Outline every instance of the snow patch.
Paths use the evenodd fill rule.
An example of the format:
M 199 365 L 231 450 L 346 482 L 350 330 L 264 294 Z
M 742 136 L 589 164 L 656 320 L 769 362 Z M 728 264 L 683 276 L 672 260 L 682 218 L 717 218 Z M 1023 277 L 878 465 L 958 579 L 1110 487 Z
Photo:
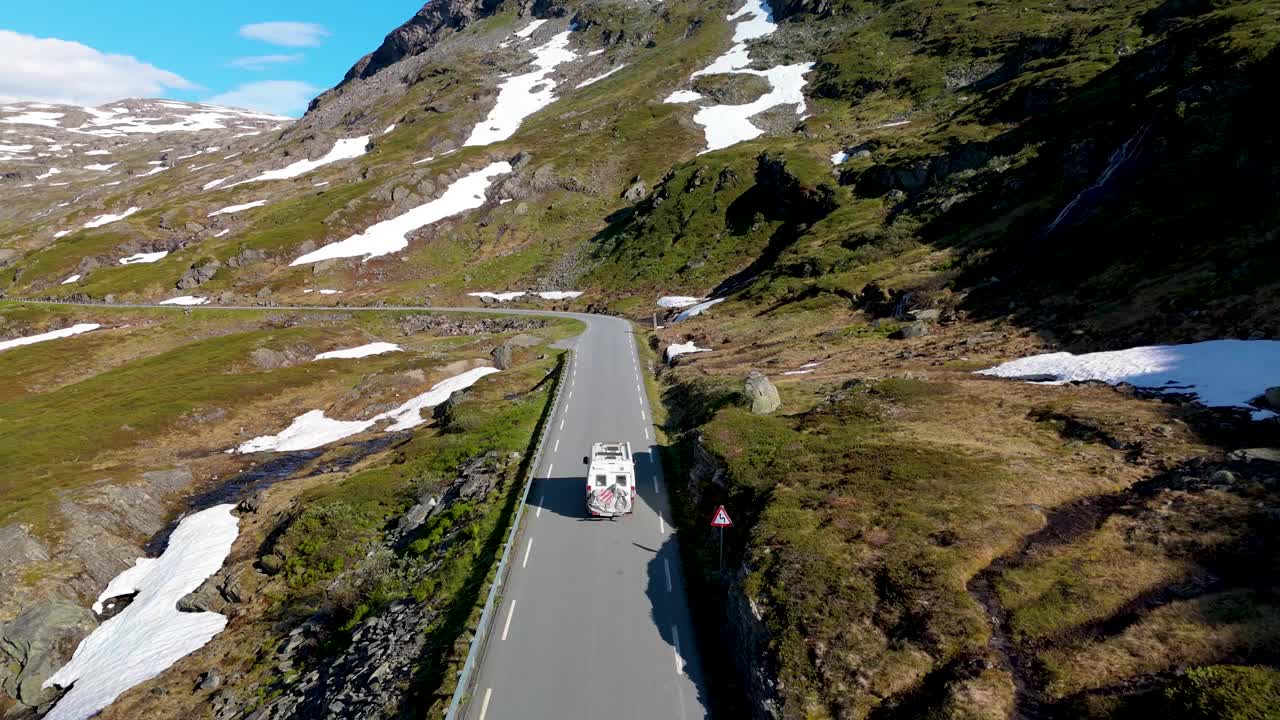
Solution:
M 688 307 L 696 304 L 702 301 L 701 298 L 686 296 L 665 296 L 658 299 L 656 306 L 671 309 Z
M 516 291 L 501 293 L 497 293 L 486 291 L 476 292 L 466 293 L 470 296 L 483 299 L 488 298 L 500 302 L 506 302 L 523 297 L 528 293 L 521 291 Z
M 81 720 L 93 716 L 127 690 L 159 674 L 181 658 L 202 647 L 225 627 L 228 618 L 213 612 L 188 613 L 177 610 L 177 601 L 191 592 L 221 568 L 238 534 L 238 520 L 232 513 L 235 505 L 225 503 L 194 514 L 182 520 L 174 531 L 164 552 L 157 558 L 139 558 L 134 566 L 115 577 L 94 604 L 95 612 L 101 613 L 103 600 L 137 592 L 133 602 L 120 613 L 104 622 L 78 645 L 71 660 L 46 681 L 42 687 L 72 687 L 46 716 L 47 720 Z
M 121 265 L 144 264 L 157 262 L 167 256 L 168 251 L 160 251 L 149 253 L 138 253 L 118 260 Z
M 384 431 L 389 432 L 407 430 L 425 422 L 420 411 L 443 403 L 456 391 L 468 388 L 481 378 L 500 371 L 491 367 L 479 367 L 442 381 L 426 392 L 413 398 L 396 408 L 365 421 L 343 421 L 327 418 L 321 410 L 313 410 L 297 417 L 289 427 L 278 435 L 255 438 L 238 446 L 234 451 L 243 454 L 264 451 L 287 451 L 311 449 L 360 433 L 385 420 L 394 421 Z
M 89 165 L 84 167 L 85 170 L 96 171 L 105 171 L 109 170 L 120 163 L 111 163 L 109 164 L 97 164 Z
M 669 362 L 676 357 L 685 354 L 704 352 L 709 352 L 710 349 L 699 347 L 691 340 L 681 344 L 672 344 L 667 347 L 665 355 L 667 361 Z
M 0 119 L 0 122 L 8 124 L 26 124 L 44 126 L 54 128 L 60 128 L 61 126 L 58 120 L 64 117 L 66 113 L 39 112 L 32 111 L 15 116 Z
M 841 150 L 831 155 L 830 158 L 832 164 L 837 166 L 843 164 L 847 160 L 849 156 L 847 152 Z
M 1136 347 L 1124 350 L 1099 352 L 1076 355 L 1066 352 L 1037 355 L 1007 362 L 977 374 L 1061 384 L 1074 381 L 1097 380 L 1110 384 L 1125 383 L 1151 390 L 1193 394 L 1205 406 L 1249 407 L 1248 402 L 1269 388 L 1280 384 L 1280 340 L 1214 340 L 1181 345 Z M 1275 413 L 1254 409 L 1255 415 L 1271 416 Z
M 337 140 L 329 153 L 317 160 L 308 160 L 304 159 L 277 170 L 268 171 L 258 176 L 235 183 L 231 187 L 254 182 L 292 178 L 300 176 L 328 164 L 356 158 L 366 154 L 370 137 L 366 136 Z
M 100 227 L 126 218 L 139 211 L 139 207 L 131 207 L 120 214 L 105 214 L 97 217 L 87 223 L 82 227 L 85 229 L 90 229 Z
M 589 86 L 602 80 L 625 68 L 627 65 L 620 65 L 600 75 L 591 78 L 582 82 L 575 86 L 575 89 L 580 89 Z
M 179 296 L 159 302 L 160 305 L 170 305 L 191 306 L 207 304 L 209 300 L 203 297 L 187 296 Z
M 567 30 L 552 37 L 547 43 L 532 50 L 535 57 L 532 64 L 537 70 L 509 78 L 501 84 L 496 104 L 485 119 L 476 126 L 464 146 L 481 146 L 508 139 L 515 133 L 524 119 L 555 101 L 554 91 L 557 83 L 548 76 L 561 64 L 576 59 L 577 55 L 568 48 L 571 31 Z
M 98 329 L 102 325 L 94 323 L 82 323 L 65 328 L 36 335 L 18 338 L 4 341 L 0 341 L 0 350 L 6 350 L 12 348 L 76 335 Z
M 363 256 L 363 261 L 402 250 L 408 246 L 407 234 L 445 218 L 480 206 L 484 203 L 483 195 L 495 177 L 512 172 L 511 164 L 501 160 L 458 179 L 438 198 L 394 218 L 376 224 L 362 233 L 324 247 L 295 259 L 290 266 L 295 266 L 334 258 Z
M 53 235 L 54 239 L 58 239 L 69 235 L 73 231 L 66 230 L 57 232 Z
M 254 208 L 264 206 L 266 203 L 265 199 L 244 204 L 229 206 L 210 213 L 207 217 L 213 217 L 225 214 L 231 214 Z
M 225 178 L 216 179 L 205 184 L 202 189 L 206 191 L 210 190 L 219 186 L 226 182 L 231 177 L 223 177 Z
M 750 118 L 775 106 L 793 105 L 798 116 L 804 115 L 806 104 L 802 90 L 805 84 L 804 75 L 813 68 L 813 63 L 781 65 L 765 70 L 750 70 L 749 41 L 772 34 L 777 28 L 766 0 L 747 0 L 742 8 L 726 17 L 730 21 L 736 21 L 732 47 L 707 67 L 693 73 L 691 77 L 716 74 L 748 74 L 766 78 L 770 84 L 770 91 L 753 102 L 742 105 L 723 105 L 704 107 L 694 114 L 694 121 L 703 127 L 707 142 L 706 153 L 760 136 L 764 131 L 750 122 Z M 693 91 L 675 91 L 665 99 L 668 104 L 698 101 L 703 96 Z
M 543 291 L 534 293 L 544 300 L 557 300 L 574 299 L 581 296 L 584 292 L 580 291 Z
M 681 322 L 701 314 L 713 306 L 724 301 L 724 298 L 719 298 L 698 303 L 681 312 L 674 318 L 674 322 Z
M 535 19 L 519 31 L 514 32 L 513 35 L 520 38 L 529 38 L 539 27 L 548 21 L 544 19 Z
M 73 274 L 61 282 L 60 284 L 64 285 L 73 283 L 79 280 L 82 276 L 79 274 Z
M 395 130 L 397 124 L 392 124 L 383 130 L 383 135 L 389 134 Z
M 402 351 L 401 347 L 397 344 L 385 342 L 376 342 L 356 347 L 326 352 L 316 355 L 314 360 L 337 359 L 352 359 L 392 352 Z

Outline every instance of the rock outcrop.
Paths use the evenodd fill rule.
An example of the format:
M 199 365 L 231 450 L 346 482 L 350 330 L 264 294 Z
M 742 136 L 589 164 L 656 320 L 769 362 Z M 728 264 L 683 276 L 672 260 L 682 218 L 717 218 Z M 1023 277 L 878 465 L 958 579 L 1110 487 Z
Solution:
M 36 604 L 26 609 L 12 621 L 0 628 L 0 690 L 28 707 L 41 707 L 56 698 L 60 692 L 56 688 L 45 689 L 40 686 L 65 663 L 81 640 L 96 628 L 98 624 L 92 610 L 64 601 L 50 601 Z

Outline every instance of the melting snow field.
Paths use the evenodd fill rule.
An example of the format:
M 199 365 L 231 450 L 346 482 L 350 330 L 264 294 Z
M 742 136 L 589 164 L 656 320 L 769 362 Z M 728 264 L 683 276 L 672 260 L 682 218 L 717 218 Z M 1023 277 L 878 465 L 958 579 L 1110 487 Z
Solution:
M 157 262 L 167 256 L 168 251 L 160 251 L 151 253 L 138 253 L 118 260 L 121 265 L 141 264 Z
M 668 362 L 679 355 L 703 352 L 709 352 L 710 349 L 698 347 L 693 341 L 689 341 L 681 344 L 672 344 L 667 347 L 665 355 Z
M 521 291 L 516 291 L 501 293 L 497 293 L 485 291 L 483 292 L 474 292 L 468 293 L 468 296 L 475 297 L 483 299 L 487 298 L 499 302 L 506 302 L 523 297 L 528 293 Z
M 119 214 L 105 214 L 97 217 L 87 223 L 82 227 L 85 229 L 91 229 L 103 226 L 126 218 L 140 210 L 138 207 L 132 207 Z
M 352 359 L 392 352 L 402 351 L 401 347 L 394 343 L 382 342 L 376 342 L 356 347 L 317 354 L 313 360 L 338 359 Z
M 781 65 L 765 70 L 748 69 L 750 62 L 748 41 L 772 34 L 777 28 L 766 0 L 747 0 L 743 7 L 726 18 L 730 21 L 739 21 L 735 27 L 732 47 L 709 66 L 694 73 L 692 77 L 716 74 L 749 74 L 766 78 L 770 84 L 770 91 L 751 103 L 740 105 L 718 105 L 701 108 L 694 114 L 694 121 L 703 127 L 708 145 L 702 152 L 709 152 L 760 136 L 764 131 L 750 122 L 750 118 L 770 108 L 793 104 L 797 115 L 803 115 L 806 105 L 802 90 L 805 84 L 804 75 L 813 68 L 813 63 Z M 684 103 L 698 101 L 702 96 L 694 90 L 680 90 L 666 97 L 666 103 Z
M 581 291 L 543 291 L 534 293 L 543 300 L 557 300 L 574 299 L 581 296 L 584 293 Z
M 225 214 L 231 214 L 258 207 L 264 206 L 266 203 L 265 199 L 244 204 L 229 206 L 210 213 L 207 217 L 213 217 Z
M 160 558 L 139 558 L 134 567 L 115 577 L 94 604 L 95 612 L 101 613 L 103 600 L 137 592 L 137 596 L 123 611 L 103 623 L 78 645 L 71 660 L 46 681 L 43 686 L 72 687 L 45 718 L 49 720 L 82 720 L 99 712 L 125 691 L 161 673 L 176 661 L 203 646 L 226 626 L 227 617 L 213 612 L 190 613 L 177 611 L 176 603 L 220 569 L 238 533 L 238 520 L 232 515 L 233 505 L 223 504 L 194 514 L 180 521 Z
M 688 307 L 696 304 L 700 302 L 701 298 L 686 296 L 665 296 L 658 299 L 656 306 L 671 309 Z
M 36 335 L 18 338 L 4 341 L 0 341 L 0 351 L 12 348 L 76 335 L 98 329 L 102 325 L 94 323 L 83 323 L 66 328 Z
M 509 78 L 501 84 L 496 104 L 485 119 L 476 126 L 464 146 L 478 146 L 506 140 L 514 134 L 524 119 L 555 101 L 554 91 L 557 83 L 549 77 L 558 65 L 576 59 L 577 55 L 568 48 L 571 31 L 567 30 L 552 37 L 547 43 L 532 50 L 535 58 L 532 64 L 537 70 Z
M 446 401 L 452 393 L 470 387 L 481 378 L 501 371 L 491 367 L 479 367 L 439 382 L 424 393 L 413 398 L 396 408 L 365 421 L 344 421 L 327 418 L 321 410 L 313 410 L 295 418 L 291 425 L 278 435 L 257 437 L 238 446 L 233 452 L 244 454 L 263 451 L 290 451 L 312 449 L 364 431 L 385 420 L 394 421 L 384 431 L 389 432 L 407 430 L 422 424 L 421 410 L 434 407 Z
M 701 302 L 681 312 L 674 318 L 674 322 L 681 322 L 693 317 L 700 315 L 713 306 L 724 301 L 724 297 Z
M 209 300 L 203 297 L 187 296 L 179 296 L 159 302 L 160 305 L 173 305 L 190 306 L 207 304 Z
M 1194 394 L 1205 406 L 1226 406 L 1247 407 L 1250 400 L 1262 394 L 1267 388 L 1280 385 L 1280 340 L 1216 340 L 1182 345 L 1136 347 L 1131 349 L 1074 355 L 1066 352 L 1037 355 L 1011 361 L 977 373 L 999 377 L 1063 383 L 1074 381 L 1097 380 L 1111 384 L 1128 383 L 1140 388 Z M 1255 410 L 1255 414 L 1274 414 Z
M 373 425 L 373 421 L 343 421 L 327 418 L 321 410 L 312 410 L 294 419 L 290 426 L 277 435 L 257 437 L 242 444 L 236 448 L 236 452 L 243 454 L 264 451 L 273 451 L 282 452 L 312 449 L 362 432 Z
M 329 153 L 317 160 L 301 160 L 277 170 L 268 171 L 258 176 L 232 184 L 228 188 L 248 183 L 263 181 L 294 178 L 310 172 L 325 165 L 362 156 L 367 152 L 369 141 L 369 135 L 352 138 L 337 140 Z
M 62 285 L 71 284 L 79 280 L 82 276 L 79 274 L 73 274 L 61 282 Z
M 495 177 L 512 172 L 512 166 L 502 160 L 458 179 L 438 198 L 394 218 L 375 224 L 363 233 L 326 246 L 293 260 L 291 267 L 336 258 L 363 256 L 363 261 L 402 250 L 408 246 L 407 234 L 445 218 L 481 206 L 484 202 L 484 194 Z

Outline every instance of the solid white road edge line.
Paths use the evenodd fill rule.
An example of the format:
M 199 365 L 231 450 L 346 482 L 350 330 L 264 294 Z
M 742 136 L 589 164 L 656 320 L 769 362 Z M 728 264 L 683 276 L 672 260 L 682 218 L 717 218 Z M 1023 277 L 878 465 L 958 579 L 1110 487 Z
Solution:
M 522 568 L 527 567 L 527 563 L 530 555 L 532 543 L 532 537 L 530 537 L 527 544 L 526 549 L 522 563 Z
M 485 720 L 486 715 L 492 692 L 492 688 L 487 688 L 483 700 L 479 717 L 479 720 Z

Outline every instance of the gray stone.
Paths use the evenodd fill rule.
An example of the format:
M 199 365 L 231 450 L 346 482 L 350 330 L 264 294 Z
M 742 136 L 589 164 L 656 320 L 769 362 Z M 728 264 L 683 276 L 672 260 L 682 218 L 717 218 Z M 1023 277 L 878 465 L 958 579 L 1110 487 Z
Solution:
M 264 298 L 272 295 L 272 289 L 268 286 L 264 286 L 257 291 L 256 296 L 258 298 Z
M 256 491 L 242 499 L 237 506 L 238 510 L 245 513 L 256 513 L 260 506 L 263 496 L 261 491 Z
M 268 575 L 276 575 L 284 568 L 284 559 L 278 555 L 272 554 L 262 557 L 259 561 L 259 565 L 263 571 Z
M 1248 462 L 1252 462 L 1256 461 L 1274 463 L 1280 464 L 1280 449 L 1270 448 L 1252 448 L 1236 450 L 1228 454 L 1228 458 L 1235 461 Z
M 182 276 L 176 284 L 177 289 L 190 289 L 198 286 L 212 279 L 222 267 L 222 263 L 215 259 L 199 265 L 191 266 Z
M 1236 480 L 1236 476 L 1228 470 L 1219 470 L 1212 475 L 1211 479 L 1214 483 L 1219 484 L 1228 485 L 1233 484 Z
M 758 371 L 752 371 L 745 382 L 745 393 L 751 402 L 751 413 L 758 415 L 766 415 L 774 412 L 781 407 L 781 401 L 777 389 L 767 377 Z
M 640 202 L 648 193 L 648 189 L 644 181 L 637 177 L 630 186 L 623 194 L 622 198 L 633 204 Z
M 216 669 L 211 669 L 201 675 L 200 679 L 197 685 L 197 690 L 201 691 L 210 692 L 217 690 L 222 686 L 223 680 L 221 673 Z
M 912 310 L 908 314 L 913 320 L 922 321 L 936 321 L 940 319 L 942 310 L 934 308 L 929 309 Z
M 929 325 L 923 321 L 916 321 L 904 326 L 890 336 L 895 339 L 907 339 L 927 336 L 930 332 Z
M 265 370 L 278 369 L 290 366 L 294 363 L 295 359 L 291 354 L 266 348 L 258 348 L 250 353 L 250 357 L 253 363 L 258 367 Z
M 494 361 L 496 367 L 500 370 L 507 370 L 511 367 L 513 360 L 512 348 L 509 343 L 505 343 L 497 347 L 490 353 Z
M 98 625 L 91 609 L 56 600 L 29 606 L 11 622 L 0 628 L 0 688 L 11 697 L 30 707 L 42 705 L 60 692 L 56 688 L 45 689 L 41 687 L 45 680 L 69 660 L 79 642 Z

